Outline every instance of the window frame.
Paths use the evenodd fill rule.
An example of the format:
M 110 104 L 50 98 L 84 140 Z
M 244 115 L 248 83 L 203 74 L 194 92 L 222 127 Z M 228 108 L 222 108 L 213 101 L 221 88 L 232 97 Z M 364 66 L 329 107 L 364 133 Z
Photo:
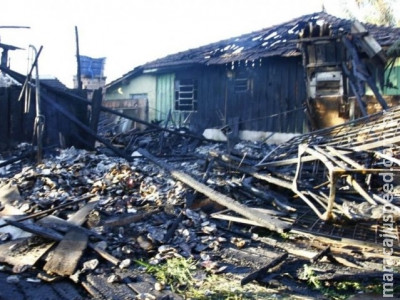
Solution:
M 198 80 L 191 78 L 184 78 L 175 80 L 174 95 L 174 110 L 182 112 L 196 112 L 198 108 Z

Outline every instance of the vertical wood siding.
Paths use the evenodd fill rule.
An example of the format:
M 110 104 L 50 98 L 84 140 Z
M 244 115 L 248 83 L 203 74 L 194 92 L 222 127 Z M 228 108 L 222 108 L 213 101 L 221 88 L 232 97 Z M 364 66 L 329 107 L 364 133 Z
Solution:
M 302 108 L 306 98 L 306 93 L 304 73 L 300 57 L 286 58 L 275 57 L 268 59 L 264 59 L 261 65 L 253 66 L 238 65 L 233 69 L 234 74 L 247 77 L 250 81 L 250 89 L 245 92 L 235 92 L 235 82 L 234 77 L 230 79 L 226 75 L 231 66 L 210 66 L 178 72 L 176 74 L 176 79 L 186 78 L 190 77 L 199 80 L 198 95 L 198 111 L 190 115 L 190 123 L 195 129 L 202 130 L 206 128 L 222 128 L 225 124 L 225 116 L 227 121 L 239 118 L 240 130 L 272 131 L 281 132 L 295 132 L 300 133 L 304 131 L 305 114 Z M 166 113 L 173 105 L 168 98 L 166 103 L 160 104 L 159 109 Z M 161 100 L 158 96 L 157 103 Z
M 156 111 L 155 115 L 157 120 L 164 120 L 167 118 L 169 110 L 174 108 L 174 78 L 175 78 L 174 74 L 166 74 L 158 76 L 157 80 L 156 89 L 156 108 L 155 106 Z

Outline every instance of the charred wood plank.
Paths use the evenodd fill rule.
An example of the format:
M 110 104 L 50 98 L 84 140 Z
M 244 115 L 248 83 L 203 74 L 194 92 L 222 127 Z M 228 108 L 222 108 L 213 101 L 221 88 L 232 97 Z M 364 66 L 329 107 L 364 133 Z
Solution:
M 310 260 L 313 264 L 314 263 L 323 258 L 323 257 L 329 255 L 331 251 L 330 246 L 327 246 L 326 248 L 321 251 Z
M 120 261 L 120 260 L 110 254 L 106 251 L 104 249 L 100 248 L 94 244 L 90 243 L 87 245 L 93 250 L 100 256 L 104 259 L 116 266 L 119 265 Z
M 98 202 L 99 201 L 90 201 L 76 212 L 68 218 L 67 222 L 74 225 L 82 225 L 87 219 L 88 214 L 94 209 Z
M 288 253 L 285 253 L 274 259 L 269 263 L 263 267 L 248 275 L 240 281 L 242 286 L 252 281 L 252 280 L 256 280 L 269 270 L 272 268 L 273 268 L 279 264 L 283 261 L 288 257 Z
M 229 210 L 224 210 L 224 211 L 213 213 L 210 215 L 212 218 L 229 221 L 230 222 L 234 222 L 256 226 L 263 227 L 261 224 L 255 221 L 249 220 L 250 219 L 224 214 L 229 212 Z M 282 217 L 287 215 L 283 213 L 278 211 L 272 210 L 253 208 L 265 214 L 273 216 L 278 216 Z
M 273 231 L 282 232 L 286 232 L 290 230 L 291 226 L 290 224 L 280 220 L 277 218 L 266 215 L 254 209 L 248 207 L 223 194 L 220 193 L 201 183 L 189 175 L 183 172 L 175 170 L 170 166 L 158 160 L 146 150 L 139 148 L 138 152 L 157 165 L 166 170 L 171 174 L 171 176 L 187 185 L 208 197 L 212 200 L 251 220 L 256 221 L 264 227 Z
M 117 284 L 119 283 L 114 284 L 108 283 L 106 278 L 102 275 L 95 275 L 89 274 L 86 278 L 86 286 L 87 284 L 91 285 L 94 290 L 89 290 L 89 292 L 94 293 L 93 297 L 97 298 L 99 294 L 102 298 L 108 299 L 119 300 L 119 299 L 123 300 L 136 299 L 136 295 L 129 287 L 124 284 Z
M 109 299 L 104 296 L 92 285 L 88 282 L 84 281 L 85 282 L 81 282 L 82 287 L 86 290 L 88 294 L 89 294 L 94 298 L 92 299 L 104 300 Z
M 72 283 L 64 281 L 60 281 L 62 282 L 56 282 L 52 284 L 51 285 L 51 286 L 57 294 L 61 296 L 61 299 L 74 300 L 78 300 L 82 298 L 83 298 L 79 293 Z
M 164 243 L 169 243 L 179 225 L 182 221 L 183 219 L 183 215 L 181 212 L 178 217 L 174 220 L 168 229 L 163 239 Z
M 75 271 L 79 261 L 83 254 L 83 253 L 87 246 L 88 242 L 88 238 L 85 232 L 76 228 L 72 228 L 63 238 L 63 239 L 57 246 L 55 250 L 51 253 L 50 258 L 44 266 L 45 271 L 50 274 L 56 274 L 61 276 L 65 276 L 72 275 Z

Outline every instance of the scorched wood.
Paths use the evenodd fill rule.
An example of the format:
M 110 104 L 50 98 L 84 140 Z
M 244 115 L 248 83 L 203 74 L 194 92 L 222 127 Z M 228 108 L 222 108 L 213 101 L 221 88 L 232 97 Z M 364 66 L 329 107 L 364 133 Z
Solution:
M 62 276 L 72 275 L 75 271 L 79 261 L 83 253 L 87 246 L 88 242 L 88 238 L 85 232 L 77 228 L 71 228 L 68 232 L 63 238 L 63 240 L 59 243 L 57 247 L 53 252 L 50 259 L 47 262 L 44 267 L 45 271 L 50 274 L 56 274 Z

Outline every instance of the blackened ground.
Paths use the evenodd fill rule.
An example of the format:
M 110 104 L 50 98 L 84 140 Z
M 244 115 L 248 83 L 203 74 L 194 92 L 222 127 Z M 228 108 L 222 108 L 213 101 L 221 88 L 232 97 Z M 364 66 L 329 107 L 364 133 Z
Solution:
M 84 293 L 83 291 L 77 289 L 76 285 L 66 280 L 50 283 L 46 283 L 42 281 L 38 282 L 30 282 L 26 279 L 31 278 L 37 281 L 36 275 L 32 275 L 32 277 L 25 273 L 19 276 L 19 282 L 15 283 L 7 283 L 7 277 L 16 275 L 8 272 L 0 272 L 0 300 L 77 300 L 90 299 Z

